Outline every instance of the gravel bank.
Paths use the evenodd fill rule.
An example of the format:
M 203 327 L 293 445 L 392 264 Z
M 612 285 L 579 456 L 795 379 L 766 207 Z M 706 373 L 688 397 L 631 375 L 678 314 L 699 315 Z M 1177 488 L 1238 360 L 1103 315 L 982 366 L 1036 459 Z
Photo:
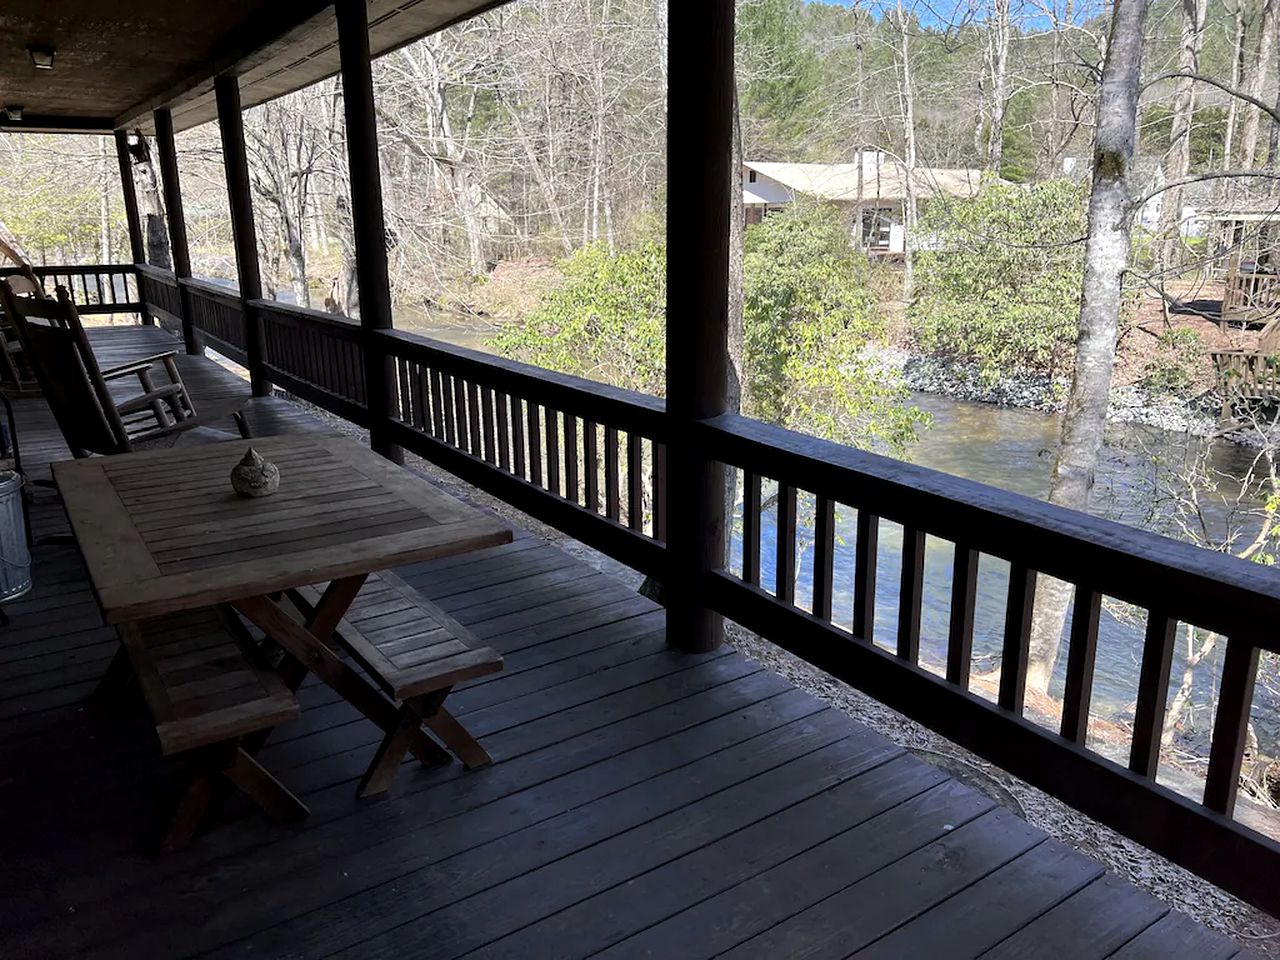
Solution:
M 976 365 L 915 353 L 892 347 L 876 347 L 872 355 L 885 369 L 899 372 L 909 389 L 960 400 L 1031 409 L 1052 413 L 1061 410 L 1069 387 L 1069 380 L 1032 373 L 1018 373 L 991 381 L 984 379 Z M 1115 423 L 1132 423 L 1202 437 L 1213 436 L 1217 431 L 1217 418 L 1220 402 L 1212 393 L 1189 399 L 1151 392 L 1136 386 L 1121 386 L 1111 392 L 1108 420 Z

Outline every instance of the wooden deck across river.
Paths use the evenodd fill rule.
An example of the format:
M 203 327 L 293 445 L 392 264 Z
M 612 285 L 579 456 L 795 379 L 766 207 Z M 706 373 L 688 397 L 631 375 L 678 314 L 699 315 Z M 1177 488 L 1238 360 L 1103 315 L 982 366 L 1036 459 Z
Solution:
M 114 630 L 103 626 L 73 545 L 37 547 L 34 592 L 8 608 L 13 623 L 0 634 L 0 927 L 5 957 L 656 957 L 881 957 L 1228 958 L 1241 949 L 1116 878 L 967 787 L 729 648 L 696 657 L 667 647 L 662 609 L 538 537 L 521 532 L 510 545 L 398 571 L 505 656 L 506 670 L 457 692 L 451 704 L 496 760 L 483 770 L 404 768 L 388 800 L 358 801 L 354 790 L 381 733 L 325 687 L 311 682 L 300 690 L 301 718 L 277 729 L 261 757 L 313 810 L 301 824 L 275 827 L 248 806 L 228 808 L 228 821 L 181 853 L 154 860 L 139 851 L 166 773 L 143 709 L 103 716 L 84 703 L 117 645 Z M 233 409 L 248 397 L 247 385 L 207 359 L 183 357 L 182 368 L 202 414 Z M 19 404 L 20 433 L 29 471 L 65 452 L 38 400 Z M 105 363 L 153 352 L 163 332 L 135 326 L 93 332 Z M 38 535 L 66 530 L 60 503 L 45 492 L 32 513 Z

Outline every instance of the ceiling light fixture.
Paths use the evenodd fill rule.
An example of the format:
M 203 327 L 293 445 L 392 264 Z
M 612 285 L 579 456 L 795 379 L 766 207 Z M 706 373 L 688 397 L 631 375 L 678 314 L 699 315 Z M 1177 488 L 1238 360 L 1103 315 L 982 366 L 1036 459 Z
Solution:
M 20 105 L 6 105 L 3 109 L 7 119 L 14 122 L 18 122 L 22 120 L 24 107 Z
M 33 64 L 36 69 L 47 70 L 52 70 L 54 66 L 55 49 L 51 46 L 41 45 L 27 45 L 27 49 Z

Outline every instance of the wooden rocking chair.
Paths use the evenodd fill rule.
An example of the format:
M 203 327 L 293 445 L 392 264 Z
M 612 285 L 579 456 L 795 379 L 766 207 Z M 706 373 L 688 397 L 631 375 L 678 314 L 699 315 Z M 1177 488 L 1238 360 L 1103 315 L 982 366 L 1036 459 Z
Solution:
M 6 311 L 0 308 L 0 386 L 8 396 L 15 398 L 39 396 L 42 391 L 27 360 L 16 327 Z M 23 273 L 0 281 L 0 285 L 7 285 L 10 291 L 17 296 L 44 298 L 44 293 L 39 281 L 29 265 L 23 264 Z
M 137 445 L 197 426 L 195 410 L 173 359 L 176 352 L 157 355 L 101 371 L 67 291 L 59 285 L 56 299 L 15 297 L 8 285 L 0 282 L 0 294 L 6 315 L 16 328 L 25 355 L 74 457 L 129 452 Z M 107 382 L 134 375 L 144 392 L 121 401 L 113 399 Z M 151 373 L 154 362 L 163 364 L 171 382 L 156 387 Z

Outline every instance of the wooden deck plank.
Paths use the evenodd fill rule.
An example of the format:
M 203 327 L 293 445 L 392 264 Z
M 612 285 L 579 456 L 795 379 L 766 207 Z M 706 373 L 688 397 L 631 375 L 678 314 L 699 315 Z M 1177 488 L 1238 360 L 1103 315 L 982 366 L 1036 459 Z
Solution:
M 7 609 L 14 620 L 0 645 L 0 766 L 15 773 L 0 782 L 7 884 L 0 906 L 8 954 L 47 957 L 420 956 L 680 957 L 976 955 L 995 957 L 1232 957 L 1240 948 L 1100 871 L 992 803 L 733 651 L 693 657 L 666 647 L 662 608 L 537 537 L 519 530 L 511 543 L 408 566 L 398 573 L 506 656 L 506 671 L 459 688 L 449 701 L 495 759 L 481 772 L 405 764 L 387 801 L 360 803 L 353 790 L 381 735 L 326 686 L 306 682 L 297 694 L 303 715 L 273 732 L 260 756 L 314 811 L 304 824 L 277 828 L 243 803 L 229 806 L 220 827 L 177 856 L 154 861 L 138 851 L 166 773 L 138 704 L 89 711 L 84 701 L 116 647 L 115 630 L 103 626 L 74 546 L 37 547 L 34 591 Z M 248 384 L 204 357 L 178 358 L 202 416 L 226 415 L 248 402 Z M 201 548 L 199 501 L 165 502 L 163 479 L 140 474 L 128 482 L 137 497 L 154 496 L 155 530 L 173 527 L 173 549 Z M 19 401 L 20 435 L 31 472 L 66 454 L 47 410 L 37 401 Z M 116 328 L 90 334 L 102 356 L 122 362 L 155 350 L 169 336 L 151 328 Z M 39 533 L 67 530 L 57 497 L 42 491 L 30 514 Z M 309 414 L 263 405 L 258 418 L 285 431 L 307 428 Z M 203 683 L 207 667 L 199 650 L 174 634 L 174 660 Z

